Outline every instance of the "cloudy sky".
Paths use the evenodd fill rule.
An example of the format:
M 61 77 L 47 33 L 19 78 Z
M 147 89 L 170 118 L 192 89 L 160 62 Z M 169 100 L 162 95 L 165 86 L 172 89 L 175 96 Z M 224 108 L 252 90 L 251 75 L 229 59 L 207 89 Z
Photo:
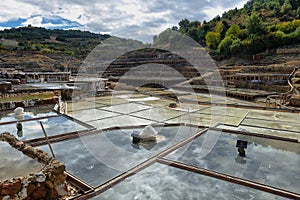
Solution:
M 180 20 L 184 18 L 191 20 L 209 20 L 219 14 L 220 16 L 225 11 L 236 7 L 241 8 L 247 0 L 52 0 L 48 1 L 40 0 L 1 0 L 0 3 L 1 10 L 0 15 L 0 31 L 6 28 L 24 26 L 30 24 L 33 26 L 49 28 L 70 29 L 75 29 L 86 30 L 97 33 L 108 33 L 117 36 L 128 38 L 132 38 L 141 40 L 145 42 L 151 42 L 153 36 L 172 26 L 177 25 Z

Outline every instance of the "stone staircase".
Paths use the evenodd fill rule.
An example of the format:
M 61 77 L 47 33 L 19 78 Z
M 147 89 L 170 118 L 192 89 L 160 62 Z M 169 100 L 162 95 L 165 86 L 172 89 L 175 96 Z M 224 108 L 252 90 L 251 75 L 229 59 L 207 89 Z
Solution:
M 269 95 L 266 100 L 266 105 L 267 107 L 271 107 L 271 105 L 274 105 L 276 107 L 283 108 L 287 106 L 287 105 L 298 106 L 300 105 L 299 91 L 300 87 L 300 74 L 299 67 L 295 67 L 294 69 L 288 77 L 287 81 L 290 88 L 287 92 L 275 95 Z
M 300 75 L 299 66 L 298 69 L 295 73 L 293 77 L 291 79 L 291 84 L 293 85 L 295 93 L 298 94 L 299 94 L 300 86 Z

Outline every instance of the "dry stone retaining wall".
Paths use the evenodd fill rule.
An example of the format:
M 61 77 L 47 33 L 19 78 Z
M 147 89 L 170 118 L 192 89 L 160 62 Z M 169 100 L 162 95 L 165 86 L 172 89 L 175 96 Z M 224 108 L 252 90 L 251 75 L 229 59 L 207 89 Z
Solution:
M 45 167 L 40 171 L 29 175 L 25 177 L 15 177 L 10 179 L 0 181 L 0 200 L 17 199 L 23 200 L 50 199 L 59 199 L 63 197 L 68 195 L 68 191 L 67 187 L 65 171 L 65 165 L 57 160 L 51 157 L 46 153 L 38 149 L 31 146 L 27 145 L 20 141 L 12 135 L 8 133 L 2 133 L 0 136 L 0 141 L 4 141 L 9 143 L 13 147 L 21 151 L 26 155 L 30 157 L 39 161 L 40 163 L 45 164 Z

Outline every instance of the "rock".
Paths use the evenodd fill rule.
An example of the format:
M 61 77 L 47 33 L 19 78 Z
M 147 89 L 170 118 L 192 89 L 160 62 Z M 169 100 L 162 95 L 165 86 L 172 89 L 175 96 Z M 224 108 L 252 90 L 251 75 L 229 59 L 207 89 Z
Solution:
M 45 198 L 47 194 L 47 192 L 44 184 L 39 184 L 33 192 L 30 197 L 30 199 L 35 200 L 39 200 Z
M 59 195 L 63 196 L 68 195 L 68 189 L 66 184 L 61 184 L 63 185 L 57 185 L 55 188 Z
M 49 157 L 47 153 L 43 152 L 39 154 L 38 157 L 38 161 L 44 163 L 48 163 L 46 162 L 50 160 L 48 159 Z
M 61 163 L 57 162 L 57 164 L 54 160 L 52 167 L 53 167 L 53 174 L 57 175 L 58 174 L 62 174 L 65 170 L 65 166 Z
M 22 185 L 20 181 L 13 181 L 15 182 L 8 183 L 4 183 L 2 186 L 1 195 L 14 195 L 20 192 L 22 188 Z
M 36 191 L 35 189 L 31 195 L 30 194 L 30 199 L 42 199 L 46 197 L 47 193 L 46 189 L 44 184 L 40 184 L 36 189 Z
M 40 183 L 45 181 L 46 179 L 46 175 L 43 173 L 36 173 L 35 175 L 34 173 L 33 180 Z
M 68 177 L 64 174 L 60 174 L 58 175 L 57 175 L 54 182 L 58 185 L 62 184 L 66 181 L 66 177 Z
M 20 141 L 14 144 L 14 146 L 15 148 L 20 149 L 22 146 L 23 148 L 25 144 L 23 143 L 25 142 Z
M 28 195 L 27 192 L 27 188 L 26 187 L 22 187 L 24 188 L 18 193 L 18 197 L 21 199 L 26 199 Z
M 171 108 L 176 108 L 177 106 L 177 104 L 175 103 L 170 103 L 169 106 Z
M 14 136 L 9 133 L 5 132 L 7 133 L 3 133 L 1 134 L 3 139 L 2 140 L 2 141 L 6 141 L 7 142 L 11 145 L 15 144 L 15 143 L 19 142 Z
M 292 98 L 290 100 L 289 105 L 291 106 L 300 107 L 300 95 L 296 95 L 292 96 Z
M 23 127 L 21 123 L 19 121 L 16 125 L 16 127 L 18 131 L 22 131 Z
M 25 146 L 27 147 L 23 148 L 22 152 L 26 155 L 32 158 L 35 158 L 36 156 L 35 152 L 33 147 L 29 146 Z
M 46 186 L 52 190 L 54 187 L 53 183 L 49 180 L 46 180 L 45 183 Z
M 30 183 L 27 188 L 27 195 L 30 196 L 33 192 L 35 189 L 35 185 L 32 183 Z
M 42 162 L 46 164 L 47 164 L 52 160 L 52 156 L 51 158 L 48 154 L 47 156 L 43 157 L 41 161 Z
M 34 152 L 37 154 L 40 154 L 45 153 L 43 151 L 37 148 L 34 148 Z
M 57 198 L 59 195 L 57 191 L 53 189 L 52 189 L 50 193 L 50 199 L 57 199 Z

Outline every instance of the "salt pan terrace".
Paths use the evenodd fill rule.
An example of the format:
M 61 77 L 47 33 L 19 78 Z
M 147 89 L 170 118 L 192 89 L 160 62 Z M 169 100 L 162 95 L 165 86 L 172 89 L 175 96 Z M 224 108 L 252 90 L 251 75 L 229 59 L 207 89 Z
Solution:
M 165 91 L 145 89 L 142 93 L 138 93 L 127 91 L 120 91 L 111 96 L 85 98 L 82 102 L 69 102 L 67 114 L 96 128 L 96 134 L 72 140 L 59 142 L 53 145 L 59 156 L 65 162 L 71 173 L 78 177 L 89 185 L 91 191 L 80 197 L 90 199 L 182 199 L 271 199 L 300 198 L 300 172 L 298 167 L 300 163 L 300 118 L 299 111 L 282 110 L 260 107 L 253 103 L 234 99 L 215 96 L 175 91 L 176 95 L 180 96 L 179 101 L 163 98 Z M 166 139 L 154 145 L 146 144 L 136 147 L 132 145 L 131 136 L 132 130 L 139 130 L 150 124 Z M 246 157 L 240 158 L 234 143 L 239 139 L 247 140 L 249 144 Z M 114 151 L 108 143 L 98 142 L 104 138 L 125 152 L 130 152 L 135 156 L 128 158 L 112 152 Z M 201 152 L 202 144 L 207 142 L 206 138 L 218 138 L 208 154 L 204 156 Z M 69 161 L 72 156 L 69 152 L 70 148 L 79 155 L 86 154 L 82 158 Z M 113 167 L 103 161 L 103 157 L 112 156 Z M 170 103 L 176 103 L 177 108 L 170 108 Z M 91 150 L 90 146 L 103 146 Z M 89 148 L 89 153 L 84 153 L 84 148 Z M 63 150 L 62 146 L 66 146 L 68 150 Z
M 66 115 L 53 112 L 41 114 L 28 119 L 31 123 L 41 119 L 50 135 L 49 140 L 57 159 L 65 163 L 68 176 L 67 180 L 81 191 L 73 199 L 216 199 L 300 199 L 300 193 L 300 119 L 299 110 L 281 110 L 273 108 L 264 108 L 250 102 L 202 94 L 195 94 L 179 91 L 171 91 L 178 97 L 177 101 L 166 98 L 168 91 L 145 89 L 139 92 L 127 91 L 116 91 L 110 96 L 87 97 L 77 102 L 68 102 Z M 33 125 L 26 127 L 25 123 L 24 128 L 24 135 L 20 139 L 51 154 L 47 143 L 40 130 L 31 133 Z M 159 138 L 156 143 L 133 143 L 131 135 L 133 131 L 141 131 L 146 125 L 152 125 L 158 133 Z M 237 140 L 249 141 L 245 157 L 239 156 L 236 145 Z M 10 125 L 9 119 L 3 116 L 0 126 L 1 130 L 6 131 L 5 126 Z M 169 107 L 176 102 L 176 107 Z M 10 130 L 15 131 L 11 124 Z
M 123 91 L 111 96 L 86 98 L 82 101 L 76 102 L 68 102 L 68 108 L 67 115 L 93 126 L 100 130 L 117 127 L 130 126 L 141 126 L 157 124 L 168 124 L 181 123 L 194 125 L 198 126 L 213 127 L 231 130 L 258 133 L 268 135 L 300 140 L 300 117 L 299 110 L 292 111 L 260 107 L 251 102 L 238 100 L 231 98 L 224 99 L 223 97 L 207 95 L 197 95 L 178 91 L 180 102 L 164 98 L 160 98 L 163 92 L 158 90 L 157 91 L 145 92 L 143 94 Z M 172 103 L 176 103 L 177 107 L 173 108 L 168 107 Z

